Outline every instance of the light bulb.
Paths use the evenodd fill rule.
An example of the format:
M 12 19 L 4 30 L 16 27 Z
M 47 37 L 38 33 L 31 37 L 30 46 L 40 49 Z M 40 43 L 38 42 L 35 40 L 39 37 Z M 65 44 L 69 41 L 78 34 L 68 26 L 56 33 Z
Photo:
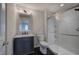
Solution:
M 64 5 L 65 4 L 60 4 L 60 7 L 63 7 Z

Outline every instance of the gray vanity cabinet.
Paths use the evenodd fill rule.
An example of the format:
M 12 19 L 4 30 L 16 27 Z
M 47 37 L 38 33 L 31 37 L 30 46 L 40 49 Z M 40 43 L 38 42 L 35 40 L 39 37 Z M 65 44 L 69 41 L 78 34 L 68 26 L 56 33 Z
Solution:
M 34 45 L 34 37 L 21 37 L 19 38 L 14 38 L 13 45 L 13 54 L 16 55 L 27 55 L 33 53 Z

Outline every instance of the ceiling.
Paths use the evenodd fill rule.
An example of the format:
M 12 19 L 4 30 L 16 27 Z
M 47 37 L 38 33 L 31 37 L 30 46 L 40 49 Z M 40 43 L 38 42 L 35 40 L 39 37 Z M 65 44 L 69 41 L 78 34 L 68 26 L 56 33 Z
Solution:
M 16 4 L 18 5 L 26 7 L 31 9 L 40 10 L 45 10 L 46 9 L 53 12 L 54 13 L 60 11 L 64 11 L 70 8 L 72 8 L 78 5 L 77 3 L 64 3 L 64 5 L 65 6 L 61 7 L 60 6 L 61 3 L 27 3 L 23 4 Z

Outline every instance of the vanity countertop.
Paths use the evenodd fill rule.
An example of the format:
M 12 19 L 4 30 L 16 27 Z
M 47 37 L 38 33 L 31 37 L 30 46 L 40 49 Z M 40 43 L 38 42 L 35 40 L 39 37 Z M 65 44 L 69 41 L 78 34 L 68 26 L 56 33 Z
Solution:
M 30 37 L 35 36 L 33 34 L 29 34 L 27 35 L 15 35 L 14 38 L 26 37 Z

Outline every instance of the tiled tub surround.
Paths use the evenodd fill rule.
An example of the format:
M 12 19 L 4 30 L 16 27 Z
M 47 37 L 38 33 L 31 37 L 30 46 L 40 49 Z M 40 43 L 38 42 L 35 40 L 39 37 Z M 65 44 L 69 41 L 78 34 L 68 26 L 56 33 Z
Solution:
M 66 49 L 65 49 L 62 47 L 56 44 L 51 45 L 47 43 L 49 45 L 45 46 L 47 45 L 43 46 L 45 45 L 40 46 L 40 49 L 41 53 L 46 54 L 47 54 L 48 48 L 51 52 L 52 53 L 56 55 L 73 55 L 75 54 L 71 52 Z

